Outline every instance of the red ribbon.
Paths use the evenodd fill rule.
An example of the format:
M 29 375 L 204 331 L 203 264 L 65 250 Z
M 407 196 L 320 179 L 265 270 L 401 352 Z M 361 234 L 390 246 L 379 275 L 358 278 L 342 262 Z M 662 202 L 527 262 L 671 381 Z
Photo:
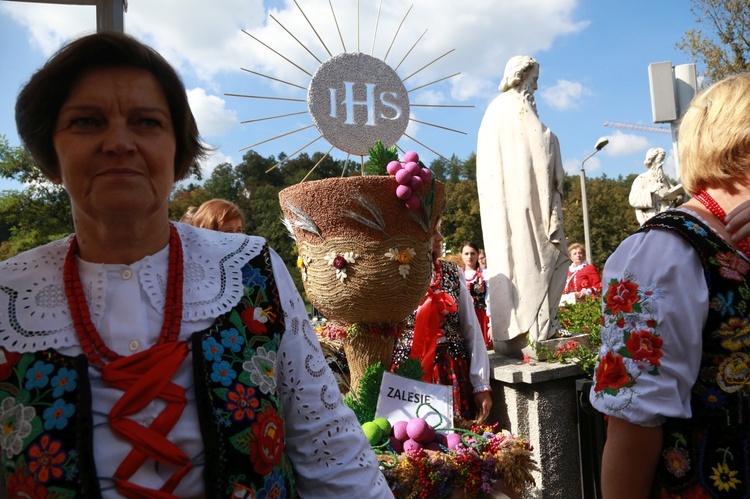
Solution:
M 421 360 L 421 364 L 424 372 L 423 381 L 432 382 L 433 370 L 438 337 L 442 332 L 441 327 L 444 317 L 449 314 L 457 311 L 457 305 L 452 296 L 446 292 L 429 290 L 417 311 L 415 321 L 413 340 L 410 354 L 410 358 Z
M 109 413 L 109 420 L 113 433 L 131 443 L 133 448 L 123 461 L 115 473 L 116 489 L 124 496 L 130 498 L 143 498 L 147 497 L 174 498 L 173 490 L 192 467 L 189 457 L 173 443 L 167 439 L 167 435 L 178 421 L 187 403 L 184 389 L 171 381 L 189 351 L 186 341 L 161 343 L 139 353 L 118 359 L 105 365 L 102 372 L 102 378 L 109 386 L 125 391 Z M 141 487 L 128 481 L 148 458 L 179 468 L 158 491 Z M 164 400 L 168 404 L 147 428 L 129 418 L 140 411 L 157 398 Z

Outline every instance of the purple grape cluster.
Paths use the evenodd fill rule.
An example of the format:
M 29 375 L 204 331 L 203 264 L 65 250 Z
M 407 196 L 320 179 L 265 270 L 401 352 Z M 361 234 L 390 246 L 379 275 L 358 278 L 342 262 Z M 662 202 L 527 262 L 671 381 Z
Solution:
M 396 189 L 396 196 L 405 201 L 405 206 L 411 210 L 417 210 L 421 204 L 421 200 L 418 194 L 425 186 L 430 184 L 432 180 L 432 173 L 428 168 L 420 166 L 418 152 L 410 151 L 404 154 L 403 161 L 391 161 L 386 167 L 389 174 L 395 176 L 398 185 Z

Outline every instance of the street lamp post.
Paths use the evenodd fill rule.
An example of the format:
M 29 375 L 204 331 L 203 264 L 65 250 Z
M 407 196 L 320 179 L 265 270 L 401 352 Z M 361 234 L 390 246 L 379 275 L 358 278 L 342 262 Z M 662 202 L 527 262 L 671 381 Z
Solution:
M 584 233 L 586 257 L 589 262 L 593 261 L 593 257 L 590 245 L 590 237 L 587 200 L 585 174 L 585 170 L 584 166 L 586 161 L 593 156 L 608 144 L 608 139 L 602 136 L 596 143 L 594 151 L 582 161 L 580 173 L 581 189 L 583 216 Z

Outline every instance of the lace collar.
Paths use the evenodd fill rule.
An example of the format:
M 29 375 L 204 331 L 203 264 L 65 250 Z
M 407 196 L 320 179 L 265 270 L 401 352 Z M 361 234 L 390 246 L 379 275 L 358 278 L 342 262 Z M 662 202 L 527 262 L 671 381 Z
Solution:
M 579 270 L 588 265 L 588 261 L 584 260 L 580 263 L 582 264 L 576 265 L 575 263 L 571 263 L 569 266 L 569 271 L 574 272 Z
M 33 351 L 77 343 L 63 287 L 62 270 L 71 235 L 0 263 L 0 344 L 16 352 Z M 214 318 L 231 309 L 242 298 L 242 266 L 259 253 L 265 242 L 263 238 L 216 232 L 176 223 L 182 241 L 184 261 L 183 321 L 188 322 Z M 166 285 L 166 260 L 157 254 L 147 257 L 133 265 L 148 299 L 157 310 L 163 309 Z M 107 285 L 107 265 L 94 265 L 98 272 L 87 272 L 82 281 L 94 324 L 100 320 L 104 309 Z

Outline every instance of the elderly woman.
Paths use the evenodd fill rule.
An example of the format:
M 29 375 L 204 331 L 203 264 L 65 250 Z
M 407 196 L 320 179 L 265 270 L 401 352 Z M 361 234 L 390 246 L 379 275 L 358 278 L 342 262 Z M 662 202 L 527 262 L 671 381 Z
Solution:
M 750 73 L 722 80 L 697 95 L 683 118 L 678 135 L 683 186 L 693 198 L 679 208 L 656 215 L 622 243 L 607 262 L 604 271 L 602 346 L 591 397 L 594 406 L 610 416 L 602 466 L 603 497 L 748 497 L 750 493 L 750 431 L 747 400 L 750 395 L 750 342 L 747 335 L 750 322 L 750 247 L 744 242 L 736 242 L 730 233 L 739 227 L 725 227 L 726 215 L 750 197 Z M 746 212 L 736 220 L 746 220 Z
M 586 261 L 584 249 L 580 243 L 574 243 L 569 246 L 568 251 L 571 261 L 568 271 L 561 301 L 561 305 L 579 303 L 590 297 L 596 299 L 601 291 L 602 285 L 599 273 L 595 266 Z
M 279 257 L 259 238 L 200 229 L 168 221 L 168 196 L 175 183 L 204 152 L 180 77 L 158 53 L 123 34 L 105 33 L 80 38 L 60 50 L 22 89 L 15 108 L 19 134 L 48 179 L 65 186 L 71 201 L 76 234 L 0 263 L 0 442 L 7 497 L 79 496 L 84 497 L 291 497 L 391 497 L 387 486 L 353 413 L 345 407 L 307 318 L 305 307 Z

